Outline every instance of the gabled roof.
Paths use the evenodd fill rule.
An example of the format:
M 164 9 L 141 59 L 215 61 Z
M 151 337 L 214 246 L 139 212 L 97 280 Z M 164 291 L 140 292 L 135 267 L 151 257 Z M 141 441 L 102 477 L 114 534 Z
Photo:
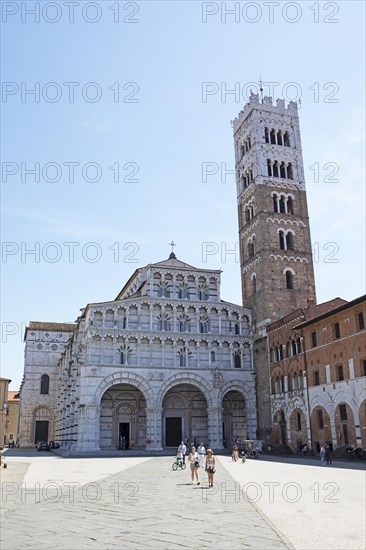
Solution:
M 136 269 L 116 297 L 114 301 L 118 301 L 125 290 L 129 285 L 134 278 L 140 273 L 149 268 L 162 268 L 194 270 L 200 272 L 205 272 L 219 274 L 221 273 L 221 270 L 204 269 L 197 268 L 191 265 L 181 261 L 177 259 L 174 253 L 172 252 L 168 259 L 155 263 L 151 263 L 141 268 Z
M 193 269 L 195 270 L 198 269 L 191 265 L 181 261 L 177 259 L 174 253 L 171 253 L 168 259 L 163 261 L 152 264 L 149 265 L 152 267 L 165 267 L 176 268 Z

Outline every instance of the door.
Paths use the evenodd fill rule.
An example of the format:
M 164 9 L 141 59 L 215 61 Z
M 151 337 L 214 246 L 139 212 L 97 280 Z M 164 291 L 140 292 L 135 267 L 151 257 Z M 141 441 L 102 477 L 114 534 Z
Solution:
M 343 434 L 344 442 L 345 445 L 349 445 L 348 429 L 347 424 L 343 424 L 342 426 L 343 430 Z
M 36 421 L 35 434 L 35 443 L 43 441 L 48 442 L 49 421 Z
M 130 440 L 130 423 L 120 423 L 119 426 L 119 441 L 121 441 L 121 438 L 125 437 L 126 444 L 125 449 L 127 449 L 129 448 Z
M 182 439 L 182 417 L 166 417 L 166 446 L 168 447 L 177 446 L 181 443 Z
M 280 423 L 281 444 L 282 445 L 286 445 L 287 441 L 287 439 L 286 432 L 287 434 L 286 426 L 286 422 L 281 420 Z

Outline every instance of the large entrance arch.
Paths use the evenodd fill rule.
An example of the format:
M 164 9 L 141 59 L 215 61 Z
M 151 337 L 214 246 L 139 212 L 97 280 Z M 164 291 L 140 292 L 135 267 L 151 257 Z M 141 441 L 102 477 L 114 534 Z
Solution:
M 242 442 L 247 439 L 247 424 L 246 403 L 242 394 L 236 390 L 230 390 L 224 395 L 222 403 L 223 413 L 223 434 L 224 446 L 231 446 L 234 444 L 235 440 L 239 438 Z
M 112 449 L 116 448 L 127 449 L 131 446 L 136 447 L 145 447 L 146 433 L 146 402 L 142 393 L 139 389 L 132 385 L 124 383 L 119 383 L 107 389 L 103 394 L 100 405 L 100 427 L 99 444 L 101 449 Z
M 162 439 L 163 447 L 174 447 L 179 445 L 182 440 L 186 439 L 190 442 L 196 438 L 208 445 L 209 443 L 207 405 L 206 399 L 201 390 L 195 386 L 187 383 L 182 383 L 172 387 L 168 390 L 163 399 L 163 430 Z

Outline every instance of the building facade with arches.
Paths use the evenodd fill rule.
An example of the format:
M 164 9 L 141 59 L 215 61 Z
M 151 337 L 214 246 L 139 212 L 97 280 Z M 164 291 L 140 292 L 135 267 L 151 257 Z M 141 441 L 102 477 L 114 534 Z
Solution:
M 350 445 L 366 448 L 366 297 L 362 296 L 350 302 L 337 298 L 331 301 L 304 309 L 299 309 L 267 327 L 269 353 L 272 421 L 273 421 L 272 438 L 274 446 L 289 446 L 295 449 L 305 443 L 317 453 L 324 442 L 332 443 L 334 449 Z
M 26 332 L 26 353 L 25 378 L 22 387 L 24 402 L 23 413 L 28 415 L 20 436 L 20 446 L 34 445 L 36 439 L 54 439 L 71 452 L 92 452 L 119 448 L 122 440 L 128 446 L 158 450 L 178 445 L 182 439 L 197 437 L 216 449 L 222 449 L 225 441 L 229 446 L 237 436 L 243 440 L 256 438 L 257 413 L 252 351 L 252 318 L 249 309 L 220 300 L 220 271 L 198 269 L 177 259 L 173 252 L 167 260 L 137 269 L 113 301 L 87 305 L 75 324 L 64 327 L 67 332 L 51 333 L 49 324 L 30 324 Z

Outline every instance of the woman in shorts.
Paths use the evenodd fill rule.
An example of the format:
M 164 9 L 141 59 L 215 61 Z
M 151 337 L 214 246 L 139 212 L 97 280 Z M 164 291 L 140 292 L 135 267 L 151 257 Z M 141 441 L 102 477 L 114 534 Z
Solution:
M 214 476 L 215 472 L 215 458 L 213 455 L 213 451 L 210 449 L 208 449 L 207 452 L 205 464 L 205 469 L 208 475 L 208 481 L 209 487 L 213 487 Z
M 188 458 L 188 461 L 190 465 L 191 479 L 193 485 L 194 483 L 194 477 L 196 477 L 197 485 L 200 485 L 199 479 L 198 479 L 199 459 L 198 453 L 196 452 L 196 448 L 192 445 L 191 450 L 191 451 Z

